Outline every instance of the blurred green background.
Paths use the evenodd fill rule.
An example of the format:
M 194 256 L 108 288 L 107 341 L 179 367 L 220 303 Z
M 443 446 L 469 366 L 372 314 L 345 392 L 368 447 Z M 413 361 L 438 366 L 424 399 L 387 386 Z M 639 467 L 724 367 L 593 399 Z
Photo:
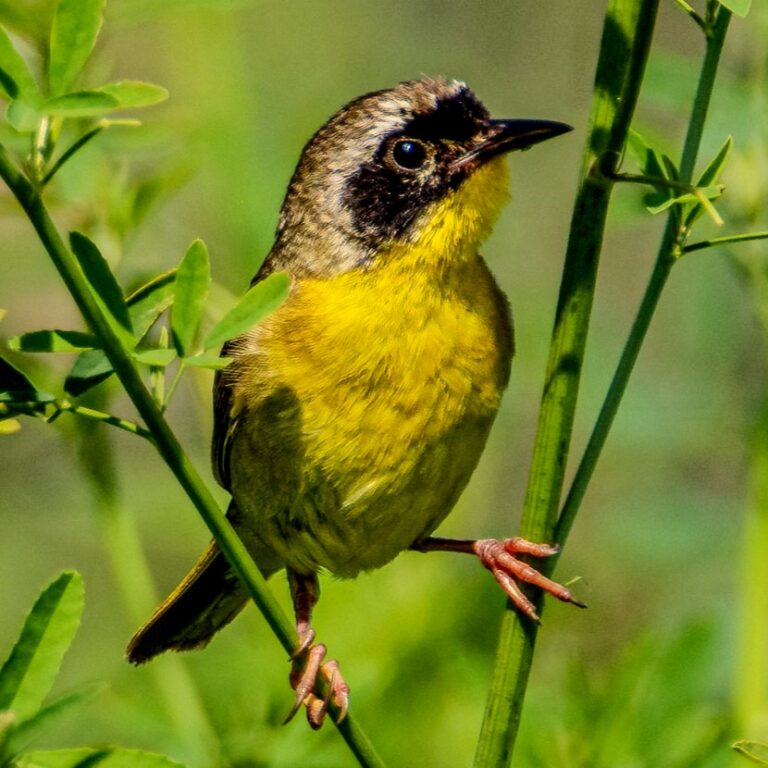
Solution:
M 484 252 L 514 308 L 518 347 L 509 389 L 483 461 L 441 534 L 463 536 L 513 535 L 518 526 L 604 11 L 603 2 L 389 0 L 189 1 L 112 0 L 92 69 L 95 79 L 143 78 L 169 87 L 170 101 L 141 115 L 147 125 L 103 134 L 63 171 L 49 198 L 61 227 L 89 231 L 112 260 L 125 286 L 176 264 L 193 237 L 203 237 L 211 250 L 214 278 L 233 294 L 243 291 L 270 246 L 282 195 L 304 141 L 343 103 L 364 92 L 426 73 L 464 78 L 498 117 L 542 117 L 570 122 L 575 133 L 512 158 L 513 196 Z M 746 610 L 745 584 L 750 581 L 768 611 L 768 588 L 757 576 L 755 561 L 768 561 L 768 542 L 745 560 L 745 533 L 758 517 L 759 437 L 765 398 L 764 251 L 759 244 L 693 254 L 676 267 L 558 573 L 591 606 L 587 612 L 552 604 L 546 610 L 514 766 L 724 766 L 733 764 L 728 741 L 740 736 L 768 740 L 767 679 L 754 629 L 760 610 Z M 66 415 L 53 426 L 27 420 L 21 433 L 0 439 L 0 656 L 5 654 L 38 590 L 62 567 L 81 570 L 88 590 L 85 621 L 58 683 L 62 692 L 88 681 L 107 681 L 108 687 L 49 736 L 51 746 L 114 742 L 161 751 L 192 765 L 351 767 L 354 763 L 332 726 L 313 734 L 301 720 L 280 726 L 290 704 L 286 658 L 252 607 L 204 651 L 134 669 L 123 660 L 124 647 L 146 606 L 126 607 L 113 574 L 108 541 L 134 565 L 129 519 L 135 519 L 161 594 L 173 586 L 208 541 L 207 531 L 150 446 L 123 433 L 87 437 L 103 469 L 111 462 L 103 438 L 113 447 L 118 493 L 112 495 L 84 480 L 75 426 Z M 467 557 L 406 553 L 386 568 L 348 583 L 325 578 L 315 625 L 352 684 L 354 712 L 393 767 L 470 765 L 489 682 L 503 600 L 489 575 Z M 727 232 L 765 228 L 766 110 L 765 8 L 755 7 L 747 22 L 733 20 L 702 152 L 710 157 L 730 132 L 736 148 L 725 176 Z M 640 190 L 616 189 L 603 256 L 574 443 L 574 456 L 584 444 L 649 273 L 663 221 L 644 212 Z M 0 328 L 3 339 L 33 329 L 78 327 L 77 312 L 5 189 L 0 190 L 0 305 L 9 311 Z M 677 154 L 701 49 L 700 32 L 672 2 L 663 2 L 656 43 L 636 126 Z M 200 468 L 208 465 L 210 376 L 186 379 L 169 415 Z M 159 202 L 137 229 L 127 229 L 126 200 L 139 179 Z M 69 359 L 26 362 L 41 387 L 57 390 Z M 130 415 L 130 406 L 111 383 L 112 411 Z M 272 588 L 288 606 L 284 577 L 274 578 Z

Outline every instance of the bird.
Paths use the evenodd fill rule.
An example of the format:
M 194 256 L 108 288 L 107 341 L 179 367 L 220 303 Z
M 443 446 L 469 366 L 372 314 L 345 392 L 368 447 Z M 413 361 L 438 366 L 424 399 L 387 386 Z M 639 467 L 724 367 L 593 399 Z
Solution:
M 312 611 L 319 597 L 319 573 L 345 578 L 386 565 L 404 550 L 461 552 L 475 555 L 522 613 L 538 621 L 535 606 L 520 588 L 521 582 L 536 586 L 564 601 L 583 606 L 565 587 L 543 576 L 519 556 L 550 557 L 558 548 L 517 538 L 451 540 L 431 535 L 456 503 L 477 465 L 509 379 L 514 344 L 510 305 L 479 252 L 509 195 L 506 155 L 571 131 L 566 123 L 536 119 L 495 119 L 464 81 L 426 76 L 357 97 L 333 115 L 305 145 L 281 206 L 274 243 L 251 285 L 284 270 L 292 284 L 285 302 L 263 321 L 225 344 L 221 353 L 232 361 L 217 373 L 214 385 L 213 471 L 218 482 L 232 495 L 227 516 L 265 577 L 286 570 L 299 639 L 289 677 L 296 697 L 289 718 L 305 705 L 310 726 L 320 728 L 331 706 L 341 721 L 349 707 L 349 686 L 312 627 Z M 129 642 L 127 659 L 138 665 L 165 651 L 201 648 L 247 604 L 250 595 L 213 541 L 182 581 Z

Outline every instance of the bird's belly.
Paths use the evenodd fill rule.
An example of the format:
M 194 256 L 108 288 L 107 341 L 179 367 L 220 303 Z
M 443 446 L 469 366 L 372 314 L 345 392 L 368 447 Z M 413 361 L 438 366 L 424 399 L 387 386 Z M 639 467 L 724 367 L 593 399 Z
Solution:
M 267 545 L 290 567 L 304 572 L 325 568 L 342 577 L 382 565 L 419 538 L 430 533 L 448 513 L 468 481 L 482 451 L 508 377 L 512 340 L 507 312 L 483 263 L 478 260 L 473 274 L 462 274 L 449 301 L 431 287 L 423 289 L 419 301 L 393 301 L 391 286 L 376 285 L 373 274 L 339 288 L 322 281 L 303 285 L 249 342 L 250 351 L 232 364 L 241 367 L 235 397 L 238 425 L 232 442 L 231 489 L 248 533 Z M 397 286 L 404 296 L 414 287 Z
M 430 422 L 429 407 L 407 418 L 390 403 L 390 426 L 382 415 L 382 408 L 371 405 L 367 417 L 351 421 L 343 408 L 316 421 L 310 408 L 298 408 L 307 421 L 300 433 L 300 451 L 290 451 L 290 441 L 275 445 L 275 421 L 268 427 L 257 418 L 238 438 L 233 447 L 233 493 L 248 532 L 275 552 L 281 562 L 301 572 L 312 572 L 322 567 L 343 578 L 383 565 L 420 538 L 432 532 L 453 507 L 476 466 L 493 419 L 493 414 L 467 413 L 438 428 Z M 284 437 L 293 429 L 287 423 L 301 417 L 290 405 L 278 433 Z M 259 461 L 254 464 L 255 442 L 261 443 Z

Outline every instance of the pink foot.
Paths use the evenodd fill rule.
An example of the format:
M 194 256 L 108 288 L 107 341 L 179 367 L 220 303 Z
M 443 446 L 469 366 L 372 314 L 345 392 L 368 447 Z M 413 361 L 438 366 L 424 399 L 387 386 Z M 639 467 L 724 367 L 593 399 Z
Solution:
M 303 705 L 307 708 L 307 718 L 311 727 L 316 730 L 322 726 L 331 704 L 337 711 L 337 723 L 341 722 L 346 716 L 349 704 L 349 687 L 341 674 L 337 660 L 333 660 L 323 663 L 327 652 L 324 644 L 312 644 L 295 655 L 290 676 L 290 681 L 296 695 L 295 702 L 284 723 L 289 722 Z M 321 698 L 314 692 L 322 675 L 327 685 L 325 696 Z
M 539 621 L 539 617 L 533 604 L 520 589 L 519 582 L 531 584 L 540 588 L 559 599 L 583 608 L 585 604 L 575 598 L 567 588 L 544 576 L 525 562 L 518 559 L 516 555 L 524 554 L 536 557 L 547 557 L 558 553 L 558 547 L 533 543 L 518 537 L 501 540 L 494 539 L 462 540 L 434 537 L 427 537 L 414 543 L 410 548 L 420 552 L 445 551 L 474 554 L 486 568 L 490 570 L 496 580 L 515 605 L 517 609 L 535 621 Z
M 533 543 L 518 537 L 503 540 L 491 539 L 480 539 L 472 543 L 472 550 L 478 557 L 483 565 L 489 570 L 507 595 L 519 610 L 533 620 L 538 622 L 539 618 L 534 605 L 521 590 L 518 582 L 528 583 L 538 587 L 562 601 L 571 603 L 579 607 L 586 608 L 585 604 L 575 598 L 566 587 L 546 577 L 526 563 L 518 559 L 516 555 L 525 554 L 537 557 L 547 557 L 558 553 L 558 547 Z

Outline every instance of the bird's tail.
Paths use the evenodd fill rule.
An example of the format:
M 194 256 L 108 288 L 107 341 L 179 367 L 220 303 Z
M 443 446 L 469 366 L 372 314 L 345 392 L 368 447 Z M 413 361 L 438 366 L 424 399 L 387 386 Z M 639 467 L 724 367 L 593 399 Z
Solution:
M 127 658 L 131 663 L 140 664 L 167 650 L 188 650 L 206 645 L 217 631 L 234 619 L 248 601 L 248 594 L 216 545 L 213 541 L 187 575 L 157 609 L 145 625 L 140 628 L 131 640 L 127 649 Z

